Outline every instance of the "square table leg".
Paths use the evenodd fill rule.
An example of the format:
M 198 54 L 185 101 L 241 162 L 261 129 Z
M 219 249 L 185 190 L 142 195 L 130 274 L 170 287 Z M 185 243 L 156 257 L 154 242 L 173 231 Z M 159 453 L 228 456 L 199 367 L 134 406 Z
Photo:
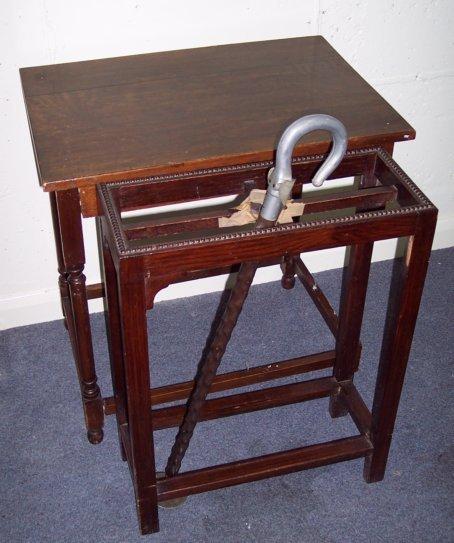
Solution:
M 373 243 L 366 243 L 350 246 L 349 264 L 344 270 L 341 294 L 339 316 L 339 324 L 336 336 L 336 357 L 333 372 L 334 377 L 339 381 L 351 380 L 358 367 L 360 355 L 360 335 L 369 275 L 373 247 Z M 347 414 L 346 408 L 337 394 L 330 396 L 330 414 L 334 418 Z
M 122 360 L 126 391 L 126 407 L 129 443 L 129 462 L 134 485 L 138 517 L 142 534 L 157 532 L 159 527 L 153 433 L 150 399 L 150 382 L 145 284 L 144 278 L 139 269 L 134 269 L 135 262 L 119 263 L 118 284 L 121 332 L 123 351 Z
M 360 336 L 366 295 L 373 249 L 373 242 L 351 246 L 348 250 L 348 265 L 344 269 L 341 292 L 339 315 L 339 327 L 336 334 L 336 359 L 334 369 L 334 375 L 339 381 L 352 380 L 359 365 L 362 347 L 360 341 Z M 347 410 L 340 399 L 338 393 L 330 397 L 329 411 L 332 417 L 336 418 L 347 414 Z M 355 177 L 355 183 L 360 188 L 370 188 L 375 186 L 376 181 L 373 169 L 360 176 Z M 392 155 L 393 145 L 387 145 L 387 151 Z
M 126 399 L 126 385 L 124 372 L 123 353 L 123 347 L 121 335 L 120 310 L 119 305 L 117 279 L 117 275 L 114 263 L 107 242 L 103 237 L 101 230 L 99 240 L 102 245 L 103 265 L 103 277 L 105 288 L 104 306 L 105 310 L 106 329 L 107 333 L 113 392 L 116 409 L 115 409 L 121 457 L 123 461 L 127 461 L 127 457 L 121 433 L 121 426 L 127 424 Z
M 376 482 L 382 480 L 384 475 L 406 369 L 430 255 L 436 222 L 436 211 L 431 210 L 420 215 L 417 231 L 409 240 L 404 258 L 395 261 L 387 315 L 372 410 L 371 439 L 374 449 L 366 458 L 364 472 L 366 482 Z

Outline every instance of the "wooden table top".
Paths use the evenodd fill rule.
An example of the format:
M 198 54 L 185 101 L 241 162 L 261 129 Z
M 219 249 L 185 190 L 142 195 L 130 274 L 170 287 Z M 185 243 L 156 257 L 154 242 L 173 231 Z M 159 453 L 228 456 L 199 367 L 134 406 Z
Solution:
M 20 72 L 41 185 L 47 190 L 57 190 L 109 181 L 273 159 L 278 138 L 288 123 L 304 114 L 325 113 L 338 117 L 347 126 L 350 148 L 413 139 L 416 132 L 373 88 L 362 79 L 322 37 L 317 36 L 192 49 L 29 68 L 22 68 Z M 326 151 L 329 146 L 329 134 L 316 132 L 303 137 L 294 153 L 301 155 Z

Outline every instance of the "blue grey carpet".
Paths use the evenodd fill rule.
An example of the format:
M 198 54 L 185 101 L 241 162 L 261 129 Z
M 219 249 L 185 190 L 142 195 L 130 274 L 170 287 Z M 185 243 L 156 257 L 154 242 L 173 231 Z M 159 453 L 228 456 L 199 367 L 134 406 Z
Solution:
M 454 249 L 433 252 L 385 480 L 370 486 L 363 481 L 361 459 L 190 497 L 181 508 L 160 510 L 161 533 L 147 537 L 149 541 L 170 542 L 449 542 L 454 541 L 454 457 L 453 422 Z M 104 442 L 96 447 L 87 443 L 68 338 L 60 321 L 7 330 L 0 334 L 1 374 L 0 463 L 0 541 L 5 542 L 131 542 L 148 540 L 139 536 L 128 466 L 120 460 L 114 418 L 107 418 Z M 356 433 L 348 417 L 332 421 L 327 413 L 327 399 L 199 424 L 183 465 L 184 470 L 294 447 Z M 332 347 L 333 341 L 322 319 L 314 313 L 312 303 L 300 285 L 286 292 L 276 283 L 253 287 L 222 365 L 223 371 L 279 360 Z M 149 315 L 152 382 L 156 385 L 193 376 L 220 294 L 209 295 L 161 303 Z M 356 384 L 370 405 L 390 275 L 390 263 L 373 264 L 362 334 L 364 349 Z M 103 394 L 110 394 L 109 374 L 103 315 L 92 315 L 95 352 Z M 319 274 L 318 281 L 336 307 L 341 276 L 339 269 Z M 158 467 L 163 468 L 175 431 L 168 430 L 155 433 Z

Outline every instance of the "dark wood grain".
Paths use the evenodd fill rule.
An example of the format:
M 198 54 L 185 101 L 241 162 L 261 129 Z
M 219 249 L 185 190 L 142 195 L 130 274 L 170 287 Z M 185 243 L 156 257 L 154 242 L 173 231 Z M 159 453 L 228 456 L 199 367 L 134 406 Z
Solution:
M 195 427 L 199 420 L 206 399 L 238 319 L 247 296 L 258 266 L 257 262 L 245 262 L 241 266 L 236 278 L 235 286 L 230 292 L 228 300 L 221 317 L 215 329 L 209 338 L 194 381 L 194 386 L 187 403 L 187 407 L 184 411 L 180 426 L 168 459 L 165 472 L 167 476 L 172 476 L 177 474 L 192 437 Z
M 373 247 L 373 242 L 357 244 L 350 247 L 348 265 L 344 268 L 340 302 L 339 319 L 339 324 L 336 336 L 336 358 L 332 374 L 340 381 L 346 381 L 351 379 L 358 368 L 361 350 L 360 343 L 360 335 L 368 283 Z M 336 394 L 331 398 L 330 407 L 330 413 L 333 418 L 347 414 L 341 402 L 337 401 Z
M 108 339 L 109 357 L 111 372 L 112 385 L 114 394 L 113 399 L 115 405 L 117 429 L 119 436 L 121 458 L 126 461 L 126 453 L 121 432 L 121 427 L 127 424 L 126 393 L 126 385 L 124 369 L 122 337 L 121 333 L 120 312 L 117 275 L 111 253 L 105 240 L 102 236 L 102 223 L 101 225 L 101 239 L 103 255 L 103 264 L 102 268 L 104 284 L 106 285 L 106 295 L 104 299 L 104 303 L 106 330 Z M 106 404 L 104 399 L 104 414 L 108 414 L 106 408 Z
M 239 370 L 218 375 L 214 379 L 209 393 L 218 392 L 264 382 L 281 378 L 332 367 L 334 360 L 335 351 L 327 351 L 320 353 L 249 368 L 244 370 Z M 194 385 L 194 381 L 192 380 L 150 389 L 150 405 L 157 405 L 187 399 Z M 107 416 L 116 413 L 116 401 L 114 397 L 106 397 L 104 401 L 104 411 Z
M 103 426 L 104 420 L 101 393 L 97 381 L 97 377 L 95 368 L 88 308 L 85 285 L 86 279 L 84 273 L 85 258 L 79 200 L 77 190 L 74 189 L 58 193 L 51 200 L 54 218 L 55 236 L 60 277 L 59 282 L 66 322 L 72 346 L 81 393 L 88 438 L 91 443 L 97 444 L 103 440 Z
M 436 209 L 391 158 L 380 149 L 351 151 L 346 158 L 351 169 L 356 159 L 364 166 L 360 196 L 343 193 L 336 205 L 344 206 L 347 200 L 357 206 L 341 214 L 288 225 L 258 224 L 242 230 L 217 229 L 213 232 L 190 232 L 187 237 L 150 242 L 149 238 L 128 239 L 122 212 L 130 205 L 139 208 L 148 204 L 153 190 L 141 191 L 142 187 L 152 188 L 153 180 L 103 185 L 97 188 L 104 215 L 102 219 L 108 271 L 113 261 L 120 272 L 118 283 L 124 300 L 118 308 L 122 322 L 123 356 L 118 358 L 126 374 L 127 421 L 119 425 L 122 445 L 131 470 L 136 491 L 141 488 L 145 502 L 137 501 L 143 533 L 157 527 L 156 500 L 162 501 L 366 455 L 365 476 L 368 482 L 376 481 L 383 477 L 434 230 Z M 266 369 L 258 368 L 249 375 L 245 370 L 215 377 L 218 368 L 259 262 L 270 262 L 284 256 L 284 280 L 289 285 L 295 274 L 299 276 L 337 339 L 333 376 L 207 399 L 208 393 L 298 373 L 305 364 L 293 361 Z M 178 474 L 180 466 L 197 422 L 310 400 L 330 395 L 336 415 L 349 412 L 362 435 Z M 221 304 L 194 380 L 150 390 L 146 369 L 147 342 L 144 313 L 146 307 L 152 307 L 155 294 L 169 284 L 212 271 L 231 268 L 242 263 L 227 304 Z M 359 338 L 373 243 L 379 240 L 410 235 L 411 242 L 399 278 L 397 294 L 393 292 L 378 374 L 372 415 L 351 381 L 358 364 Z M 345 271 L 339 319 L 297 254 L 301 252 L 340 246 L 351 246 L 349 263 Z M 166 476 L 149 487 L 152 431 L 177 426 L 179 430 L 166 466 Z M 199 180 L 190 174 L 179 198 L 192 197 Z M 152 409 L 153 403 L 187 399 L 186 404 Z M 312 200 L 312 204 L 330 209 L 336 204 L 336 198 Z M 117 414 L 117 422 L 121 423 L 122 411 L 109 401 L 105 408 Z M 369 202 L 381 209 L 366 212 L 360 208 Z M 306 168 L 314 168 L 313 160 L 322 161 L 323 157 L 307 159 Z M 396 200 L 390 208 L 382 209 L 390 198 Z M 115 350 L 119 337 L 110 339 Z M 229 174 L 233 185 L 236 169 Z M 113 298 L 110 284 L 106 296 Z M 116 282 L 112 273 L 105 280 Z M 114 304 L 108 304 L 109 311 L 116 310 Z
M 360 340 L 360 335 L 373 248 L 373 242 L 355 245 L 350 247 L 346 254 L 348 262 L 344 269 L 341 290 L 339 317 L 340 324 L 336 338 L 336 359 L 333 373 L 339 381 L 353 380 L 354 373 L 358 368 L 360 361 L 362 346 Z M 378 157 L 374 163 L 374 167 L 366 170 L 363 174 L 355 179 L 360 188 L 359 192 L 375 190 L 377 182 L 376 172 Z M 335 394 L 330 397 L 329 411 L 333 419 L 347 414 L 348 408 L 339 398 L 339 394 Z M 357 203 L 356 211 L 365 211 L 364 202 Z M 393 183 L 388 188 L 392 188 L 397 198 L 398 190 Z M 382 203 L 383 209 L 386 203 Z
M 302 402 L 329 396 L 337 385 L 337 381 L 332 376 L 308 381 L 266 388 L 248 392 L 225 396 L 204 401 L 198 416 L 198 421 L 203 421 L 227 417 Z M 181 425 L 186 411 L 185 404 L 153 410 L 153 429 L 158 430 Z
M 145 219 L 124 221 L 126 234 L 129 239 L 137 239 L 145 236 L 150 237 L 156 237 L 190 231 L 204 229 L 215 229 L 219 227 L 219 217 L 230 217 L 234 211 L 224 206 L 224 209 L 202 210 L 204 211 L 192 210 L 188 210 L 184 213 L 181 212 L 177 215 L 172 215 L 168 217 L 149 217 Z
M 288 251 L 294 253 L 338 247 L 369 240 L 378 240 L 394 238 L 399 234 L 403 236 L 410 235 L 414 228 L 416 220 L 411 214 L 398 214 L 388 217 L 379 217 L 374 223 L 374 232 L 364 227 L 368 224 L 368 218 L 358 219 L 354 224 L 342 223 L 337 224 L 333 223 L 323 227 L 311 227 L 306 229 L 283 230 L 278 233 L 274 232 L 264 232 L 263 236 L 253 239 L 245 236 L 240 238 L 219 241 L 217 253 L 213 251 L 213 247 L 208 244 L 190 245 L 183 247 L 159 251 L 145 256 L 147 267 L 154 273 L 158 275 L 162 270 L 171 269 L 176 257 L 179 261 L 179 269 L 181 273 L 197 270 L 205 265 L 208 269 L 229 264 L 239 263 L 247 258 L 261 258 L 272 259 Z
M 328 442 L 243 460 L 184 473 L 158 481 L 158 500 L 162 501 L 192 494 L 199 493 L 289 473 L 315 467 L 365 456 L 371 449 L 370 441 L 363 436 L 355 436 Z
M 157 504 L 156 475 L 153 438 L 153 429 L 149 405 L 150 375 L 149 370 L 148 339 L 146 314 L 144 280 L 140 273 L 140 264 L 133 261 L 121 263 L 118 273 L 118 284 L 119 322 L 121 330 L 117 330 L 116 335 L 121 334 L 122 356 L 117 356 L 115 365 L 117 373 L 124 375 L 124 392 L 121 387 L 115 390 L 122 395 L 127 408 L 127 425 L 130 443 L 130 469 L 133 480 L 139 526 L 142 534 L 152 533 L 159 530 Z M 110 324 L 115 324 L 115 319 L 109 318 Z M 113 327 L 110 331 L 111 338 L 114 333 Z M 108 296 L 113 290 L 108 289 Z
M 102 283 L 94 283 L 96 284 L 87 285 L 86 288 L 87 300 L 100 298 L 104 297 L 105 293 L 104 284 Z
M 60 293 L 60 298 L 65 327 L 68 329 L 74 353 L 73 337 L 74 339 L 74 332 L 69 330 L 70 319 L 65 316 L 71 314 L 71 306 L 69 294 L 69 288 L 67 278 L 67 272 L 64 263 L 62 241 L 60 231 L 60 222 L 58 214 L 57 202 L 55 192 L 49 194 L 50 203 L 55 243 L 59 277 L 58 282 Z
M 116 183 L 122 211 L 132 210 L 144 207 L 153 207 L 193 200 L 204 199 L 229 195 L 248 194 L 252 188 L 267 189 L 267 173 L 273 165 L 273 161 L 264 161 L 245 165 L 239 164 L 226 167 L 216 167 L 208 169 L 192 171 L 188 173 L 158 175 L 128 183 Z M 372 168 L 376 158 L 373 153 L 348 153 L 345 158 L 328 179 L 334 179 L 344 177 L 359 175 L 366 169 Z M 294 192 L 301 193 L 302 183 L 310 183 L 320 165 L 321 159 L 313 156 L 306 157 L 294 157 L 292 164 L 292 173 L 295 178 Z
M 163 275 L 163 271 L 174 268 L 173 263 L 178 259 L 178 274 L 192 273 L 202 269 L 221 268 L 225 266 L 238 264 L 247 260 L 266 261 L 281 257 L 287 252 L 296 253 L 389 238 L 408 235 L 414 230 L 416 214 L 412 213 L 412 206 L 416 208 L 431 205 L 430 201 L 415 188 L 412 182 L 400 169 L 390 156 L 380 149 L 353 151 L 347 155 L 346 161 L 358 161 L 362 164 L 366 164 L 365 157 L 379 157 L 397 186 L 403 185 L 413 198 L 406 208 L 384 211 L 375 211 L 335 218 L 322 219 L 300 224 L 284 225 L 258 230 L 252 226 L 240 229 L 220 229 L 216 232 L 203 233 L 182 239 L 158 241 L 145 238 L 138 240 L 128 240 L 119 219 L 114 212 L 116 206 L 131 205 L 126 192 L 133 192 L 137 207 L 143 206 L 150 196 L 141 180 L 127 184 L 115 183 L 101 186 L 99 190 L 103 192 L 103 212 L 107 214 L 113 225 L 113 231 L 119 233 L 114 237 L 120 254 L 127 256 L 144 255 L 145 264 L 153 276 Z M 323 160 L 323 155 L 304 159 L 307 166 L 314 170 Z M 188 181 L 187 188 L 188 195 L 193 193 L 193 187 Z M 365 227 L 372 219 L 374 226 L 373 230 Z
M 295 261 L 295 257 L 289 254 L 285 254 L 281 262 L 281 267 L 283 274 L 281 280 L 281 284 L 284 289 L 290 290 L 294 287 L 295 283 L 295 276 L 296 272 Z
M 87 299 L 106 295 L 114 396 L 104 403 L 105 410 L 116 414 L 122 452 L 132 475 L 141 532 L 158 531 L 157 502 L 366 455 L 365 478 L 375 482 L 383 477 L 425 275 L 437 211 L 393 161 L 379 149 L 355 151 L 361 147 L 381 145 L 391 153 L 395 141 L 414 139 L 415 131 L 320 36 L 214 47 L 23 69 L 21 76 L 40 182 L 45 190 L 56 191 L 51 197 L 62 305 L 78 369 L 89 439 L 94 443 L 102 440 L 102 400 L 96 380 Z M 349 412 L 362 435 L 203 469 L 156 481 L 152 430 L 177 425 L 192 411 L 181 406 L 151 409 L 152 404 L 187 398 L 198 379 L 150 390 L 146 314 L 157 292 L 171 283 L 245 268 L 243 262 L 269 264 L 280 261 L 285 254 L 283 285 L 290 289 L 298 275 L 337 338 L 334 376 L 203 401 L 206 394 L 333 365 L 333 358 L 325 353 L 216 377 L 202 383 L 201 403 L 192 421 L 205 420 L 332 395 Z M 341 204 L 358 207 L 353 215 L 255 232 L 238 230 L 199 234 L 199 228 L 216 227 L 216 214 L 177 224 L 169 221 L 126 228 L 120 212 L 223 195 L 245 194 L 253 188 L 264 188 L 279 136 L 289 122 L 307 113 L 331 113 L 347 126 L 350 152 L 331 177 L 362 175 L 362 193 L 307 198 L 307 212 L 337 210 Z M 372 415 L 353 384 L 370 251 L 373 241 L 411 235 L 411 244 L 401 268 L 386 327 Z M 300 252 L 353 244 L 339 321 L 330 305 L 296 257 Z M 104 215 L 102 235 L 106 285 L 85 286 L 81 210 L 84 216 Z M 326 133 L 314 132 L 302 139 L 296 148 L 293 167 L 296 198 L 303 183 L 309 183 L 324 156 L 304 158 L 306 154 L 326 153 L 330 144 Z M 234 325 L 242 306 L 240 302 L 221 327 L 212 354 L 214 373 L 228 341 L 228 326 Z M 393 211 L 357 213 L 383 206 L 397 194 Z M 97 191 L 96 183 L 133 180 L 129 182 Z
M 432 241 L 436 210 L 390 158 L 378 149 L 350 153 L 331 177 L 362 175 L 360 192 L 306 197 L 306 213 L 356 206 L 353 217 L 340 217 L 283 227 L 267 227 L 260 233 L 235 229 L 210 234 L 208 229 L 216 229 L 217 212 L 177 222 L 162 220 L 126 227 L 120 212 L 223 195 L 245 194 L 252 188 L 264 188 L 279 136 L 289 122 L 305 114 L 320 112 L 334 115 L 347 125 L 349 149 L 381 145 L 391 152 L 395 141 L 414 139 L 415 131 L 320 36 L 223 46 L 22 69 L 21 77 L 40 181 L 45 190 L 57 192 L 51 198 L 62 303 L 79 375 L 89 438 L 93 443 L 102 440 L 102 402 L 94 367 L 87 299 L 106 295 L 114 396 L 103 404 L 107 412 L 115 412 L 123 455 L 131 471 L 142 534 L 159 530 L 156 502 L 366 455 L 365 478 L 372 482 L 383 478 Z M 152 410 L 150 405 L 187 398 L 198 379 L 150 390 L 146 314 L 159 290 L 174 282 L 252 266 L 249 276 L 239 282 L 240 299 L 246 295 L 255 267 L 283 259 L 283 286 L 291 289 L 297 274 L 337 338 L 334 375 L 302 383 L 293 383 L 204 401 L 207 393 L 332 366 L 332 356 L 325 353 L 213 377 L 243 303 L 237 303 L 216 333 L 210 355 L 213 362 L 201 385 L 200 404 L 194 411 L 181 405 Z M 196 422 L 333 395 L 349 412 L 362 435 L 207 468 L 156 481 L 152 429 L 166 428 L 192 418 L 190 433 Z M 408 235 L 412 239 L 398 280 L 386 327 L 372 415 L 351 381 L 358 361 L 360 327 L 373 241 Z M 339 319 L 297 256 L 299 252 L 353 244 Z M 102 234 L 106 289 L 99 285 L 85 286 L 81 209 L 85 217 L 104 213 Z M 310 153 L 326 153 L 330 144 L 326 133 L 314 132 L 300 140 L 294 160 L 295 194 L 310 180 L 324 157 L 301 158 Z M 175 475 L 189 439 L 176 440 L 167 475 Z M 138 182 L 126 183 L 97 192 L 95 183 L 134 180 Z M 393 211 L 365 212 L 382 207 L 397 196 Z
M 264 382 L 327 368 L 332 366 L 334 358 L 334 351 L 327 351 L 320 353 L 249 368 L 245 370 L 239 370 L 218 375 L 214 379 L 209 393 L 217 392 Z M 185 382 L 153 389 L 150 393 L 151 405 L 156 405 L 183 399 L 186 399 L 193 387 L 194 381 Z
M 297 275 L 306 291 L 309 295 L 325 321 L 332 334 L 336 337 L 338 328 L 338 317 L 334 309 L 323 292 L 316 283 L 315 279 L 299 256 L 294 258 L 295 268 L 296 275 Z
M 397 190 L 392 187 L 378 187 L 353 191 L 349 191 L 344 193 L 322 194 L 304 197 L 300 200 L 295 200 L 296 202 L 301 201 L 304 205 L 304 214 L 322 212 L 338 209 L 353 207 L 357 207 L 364 211 L 383 208 L 390 202 L 396 200 Z
M 375 450 L 366 459 L 364 475 L 367 482 L 376 482 L 382 480 L 384 476 L 407 365 L 431 250 L 435 229 L 437 213 L 434 208 L 422 213 L 414 234 L 409 238 L 406 253 L 403 260 L 395 260 L 387 315 L 372 410 L 371 439 Z
M 339 382 L 340 392 L 338 398 L 345 406 L 355 424 L 360 432 L 370 438 L 371 420 L 371 414 L 363 399 L 352 381 Z
M 194 169 L 272 159 L 279 135 L 290 121 L 307 113 L 326 113 L 338 117 L 347 127 L 350 148 L 415 138 L 415 131 L 381 96 L 358 75 L 321 36 L 230 45 L 29 68 L 20 71 L 41 183 L 45 190 L 55 190 L 117 179 L 125 179 L 159 173 L 189 171 Z M 295 154 L 327 151 L 329 144 L 327 133 L 317 132 L 303 138 Z

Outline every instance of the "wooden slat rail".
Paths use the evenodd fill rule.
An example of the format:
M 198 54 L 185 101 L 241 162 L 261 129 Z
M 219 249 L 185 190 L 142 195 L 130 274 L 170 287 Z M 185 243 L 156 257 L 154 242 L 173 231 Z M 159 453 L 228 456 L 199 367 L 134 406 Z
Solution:
M 218 220 L 221 217 L 230 217 L 234 211 L 231 208 L 224 206 L 224 208 L 217 207 L 213 209 L 192 210 L 185 210 L 184 215 L 164 217 L 153 217 L 138 219 L 123 219 L 124 230 L 129 239 L 137 239 L 146 236 L 154 237 L 164 235 L 173 234 L 201 229 L 210 229 L 219 227 Z
M 228 206 L 224 205 L 208 209 L 185 211 L 184 215 L 175 213 L 167 217 L 165 216 L 138 217 L 123 219 L 123 225 L 126 236 L 130 239 L 138 239 L 142 237 L 156 237 L 205 229 L 215 229 L 219 227 L 218 222 L 219 217 L 230 217 L 233 212 L 232 205 Z M 306 196 L 300 200 L 292 200 L 296 203 L 299 202 L 304 203 L 304 214 L 322 212 L 352 207 L 359 207 L 363 210 L 370 210 L 384 207 L 387 203 L 396 199 L 398 190 L 393 186 L 387 187 L 382 186 L 345 192 L 339 192 Z M 261 204 L 250 204 L 257 212 L 260 210 Z
M 158 500 L 163 501 L 262 479 L 285 474 L 297 471 L 362 457 L 372 450 L 372 446 L 369 440 L 364 436 L 355 436 L 262 456 L 184 473 L 157 481 Z
M 160 180 L 138 182 L 138 184 L 119 184 L 118 189 L 122 211 L 136 210 L 145 207 L 154 207 L 178 203 L 193 200 L 240 194 L 245 191 L 245 185 L 249 188 L 267 189 L 267 173 L 272 164 L 271 162 L 267 164 L 255 165 L 251 164 L 249 168 L 240 169 L 234 172 L 214 171 L 209 174 L 194 171 L 191 177 L 164 178 Z M 376 157 L 371 154 L 351 156 L 347 154 L 341 163 L 328 180 L 355 176 L 371 170 Z M 297 157 L 293 162 L 292 171 L 296 179 L 295 191 L 301 191 L 302 183 L 310 183 L 320 164 L 317 160 L 312 160 L 300 162 Z
M 86 289 L 87 293 L 87 299 L 95 299 L 99 298 L 104 297 L 105 293 L 104 292 L 104 287 L 103 283 L 97 283 L 95 284 L 87 285 Z
M 382 186 L 351 191 L 324 193 L 304 196 L 304 198 L 291 200 L 293 204 L 304 204 L 304 215 L 325 212 L 350 208 L 359 208 L 363 211 L 384 208 L 388 202 L 396 201 L 398 193 L 396 187 L 392 186 L 387 187 Z M 258 213 L 260 209 L 260 204 L 253 203 L 251 208 Z M 289 207 L 290 211 L 293 208 Z
M 344 382 L 339 382 L 341 390 L 339 398 L 348 410 L 351 417 L 361 434 L 368 436 L 370 435 L 371 421 L 371 414 L 363 399 L 352 381 L 346 381 Z
M 211 388 L 211 392 L 218 392 L 277 379 L 333 367 L 335 355 L 335 350 L 323 352 L 264 365 L 253 367 L 249 369 L 235 371 L 217 375 Z M 194 384 L 192 380 L 150 389 L 150 399 L 151 405 L 157 405 L 185 399 L 189 396 Z M 115 398 L 107 396 L 104 400 L 105 415 L 115 414 Z
M 354 207 L 359 207 L 363 210 L 370 210 L 384 207 L 389 202 L 396 200 L 397 196 L 397 189 L 393 186 L 386 187 L 381 186 L 377 187 L 345 192 L 335 192 L 325 195 L 321 194 L 306 196 L 300 200 L 293 200 L 296 202 L 301 201 L 304 205 L 304 214 L 323 212 L 339 209 Z
M 308 381 L 278 386 L 207 400 L 202 407 L 199 421 L 209 420 L 292 404 L 329 396 L 338 386 L 335 377 L 325 377 Z M 166 408 L 154 409 L 152 413 L 153 429 L 158 430 L 180 425 L 186 410 L 186 404 Z
M 212 393 L 231 389 L 299 374 L 332 367 L 334 362 L 335 351 L 333 350 L 306 356 L 290 359 L 266 365 L 259 366 L 244 370 L 240 370 L 223 374 L 216 376 L 210 391 Z M 151 401 L 152 405 L 160 404 L 187 398 L 192 389 L 194 382 L 190 381 L 153 389 L 151 393 Z

